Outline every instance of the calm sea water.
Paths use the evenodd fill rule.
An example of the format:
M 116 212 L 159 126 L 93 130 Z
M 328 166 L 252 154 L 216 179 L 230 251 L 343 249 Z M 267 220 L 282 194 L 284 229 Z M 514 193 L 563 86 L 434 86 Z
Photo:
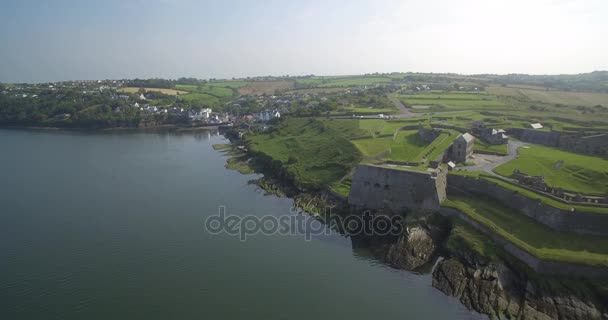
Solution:
M 370 258 L 364 251 L 352 250 L 350 239 L 334 234 L 305 241 L 304 236 L 256 235 L 244 242 L 233 236 L 208 234 L 204 228 L 204 219 L 223 205 L 229 214 L 289 215 L 293 200 L 265 195 L 247 182 L 257 175 L 246 176 L 224 168 L 225 156 L 211 148 L 212 144 L 226 142 L 221 136 L 210 133 L 180 135 L 171 133 L 98 133 L 4 130 L 0 131 L 0 319 L 378 319 L 478 319 L 453 299 L 431 288 L 431 277 L 392 269 Z

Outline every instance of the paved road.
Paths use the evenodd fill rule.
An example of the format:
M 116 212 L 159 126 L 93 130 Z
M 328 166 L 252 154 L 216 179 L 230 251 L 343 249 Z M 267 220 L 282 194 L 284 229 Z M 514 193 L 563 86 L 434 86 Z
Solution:
M 501 159 L 495 162 L 482 165 L 479 165 L 459 168 L 459 169 L 469 171 L 484 171 L 490 174 L 497 175 L 493 170 L 497 167 L 505 163 L 514 159 L 517 155 L 517 149 L 525 145 L 525 142 L 509 140 L 508 145 L 508 155 L 500 158 Z
M 399 113 L 394 115 L 395 117 L 402 118 L 411 118 L 416 117 L 422 115 L 413 112 L 408 109 L 400 100 L 395 97 L 395 95 L 389 95 L 389 98 L 398 109 Z

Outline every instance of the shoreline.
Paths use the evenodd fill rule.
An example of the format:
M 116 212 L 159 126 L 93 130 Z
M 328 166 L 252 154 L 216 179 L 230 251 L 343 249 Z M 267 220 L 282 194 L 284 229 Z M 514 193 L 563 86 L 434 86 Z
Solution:
M 124 131 L 142 131 L 160 129 L 175 129 L 180 132 L 193 132 L 198 131 L 219 130 L 222 125 L 198 126 L 196 127 L 173 124 L 169 124 L 165 125 L 144 127 L 113 127 L 97 128 L 75 127 L 63 127 L 41 126 L 26 126 L 4 125 L 0 125 L 0 129 L 9 129 L 30 130 L 53 131 L 89 131 L 93 132 Z

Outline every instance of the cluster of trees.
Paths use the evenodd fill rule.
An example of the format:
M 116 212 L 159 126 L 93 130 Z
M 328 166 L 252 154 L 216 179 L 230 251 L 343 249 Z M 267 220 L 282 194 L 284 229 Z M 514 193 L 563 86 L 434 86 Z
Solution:
M 39 91 L 36 96 L 30 95 L 26 97 L 4 94 L 0 94 L 0 125 L 20 125 L 45 126 L 104 127 L 131 124 L 136 124 L 140 120 L 137 110 L 130 108 L 125 100 L 112 98 L 112 93 L 84 94 L 74 88 L 60 91 Z M 122 112 L 114 112 L 118 110 Z

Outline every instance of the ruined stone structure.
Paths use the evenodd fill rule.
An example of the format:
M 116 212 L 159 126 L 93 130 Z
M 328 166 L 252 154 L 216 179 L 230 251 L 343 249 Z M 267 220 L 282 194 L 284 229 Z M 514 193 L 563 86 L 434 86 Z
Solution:
M 473 154 L 474 138 L 475 137 L 468 133 L 465 133 L 458 136 L 454 141 L 451 150 L 451 159 L 457 162 L 465 162 Z
M 526 174 L 522 173 L 517 169 L 514 169 L 512 177 L 517 180 L 520 184 L 528 186 L 537 190 L 545 192 L 548 187 L 544 180 L 544 176 L 530 176 Z
M 393 212 L 401 212 L 409 210 L 422 209 L 437 210 L 446 197 L 446 190 L 447 170 L 437 169 L 431 169 L 427 172 L 408 170 L 371 165 L 359 165 L 354 174 L 348 199 L 348 203 L 356 207 L 372 209 L 388 209 Z
M 441 131 L 440 130 L 436 130 L 432 128 L 428 127 L 424 127 L 422 124 L 418 126 L 418 133 L 421 138 L 425 141 L 430 143 L 431 142 L 435 140 L 441 133 Z

